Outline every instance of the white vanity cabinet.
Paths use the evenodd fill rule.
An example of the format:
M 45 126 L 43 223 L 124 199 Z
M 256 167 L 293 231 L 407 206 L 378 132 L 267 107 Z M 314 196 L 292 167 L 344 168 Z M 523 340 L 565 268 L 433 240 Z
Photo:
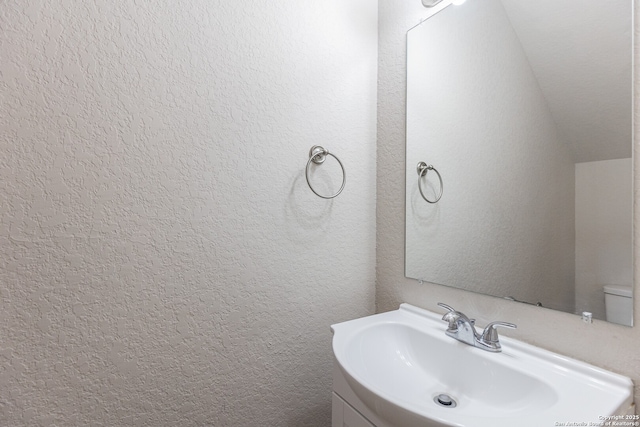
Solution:
M 356 395 L 350 387 L 339 368 L 337 361 L 334 359 L 332 380 L 333 378 L 332 415 L 332 427 L 393 427 L 376 416 Z
M 352 407 L 334 392 L 332 398 L 332 427 L 376 427 L 372 424 Z

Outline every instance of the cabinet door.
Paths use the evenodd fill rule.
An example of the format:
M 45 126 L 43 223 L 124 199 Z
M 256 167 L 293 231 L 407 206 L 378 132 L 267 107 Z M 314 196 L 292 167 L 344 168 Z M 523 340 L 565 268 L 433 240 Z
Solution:
M 347 403 L 333 392 L 332 411 L 332 427 L 376 427 L 354 409 Z

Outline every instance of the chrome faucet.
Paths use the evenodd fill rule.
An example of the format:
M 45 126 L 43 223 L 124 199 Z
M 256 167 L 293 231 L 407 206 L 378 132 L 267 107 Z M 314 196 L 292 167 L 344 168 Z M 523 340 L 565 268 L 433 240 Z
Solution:
M 445 308 L 449 311 L 441 318 L 449 323 L 446 331 L 446 335 L 467 344 L 492 352 L 501 352 L 501 346 L 496 328 L 499 326 L 515 329 L 517 326 L 511 323 L 496 321 L 488 324 L 482 333 L 478 333 L 475 328 L 475 320 L 467 317 L 464 313 L 457 311 L 453 308 L 443 303 L 438 303 L 438 306 Z

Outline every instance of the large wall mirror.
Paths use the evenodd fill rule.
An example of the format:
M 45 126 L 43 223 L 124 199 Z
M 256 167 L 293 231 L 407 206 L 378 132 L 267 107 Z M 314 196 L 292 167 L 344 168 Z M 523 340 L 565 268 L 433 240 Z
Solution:
M 632 0 L 586 2 L 579 0 L 467 0 L 464 4 L 447 6 L 407 33 L 406 277 L 413 278 L 577 314 L 587 311 L 595 318 L 631 326 L 633 277 L 632 210 Z M 439 196 L 440 184 L 435 170 L 417 171 L 419 161 L 436 168 L 443 181 L 443 195 L 437 203 L 428 203 Z

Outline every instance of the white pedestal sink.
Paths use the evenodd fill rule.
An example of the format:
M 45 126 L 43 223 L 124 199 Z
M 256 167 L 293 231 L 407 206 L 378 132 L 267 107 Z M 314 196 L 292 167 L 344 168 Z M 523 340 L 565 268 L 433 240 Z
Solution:
M 462 427 L 540 427 L 566 425 L 596 426 L 605 424 L 608 417 L 627 414 L 633 400 L 633 385 L 630 379 L 578 361 L 502 336 L 502 353 L 492 353 L 464 344 L 445 335 L 446 324 L 440 315 L 403 303 L 397 310 L 333 325 L 333 348 L 338 374 L 345 378 L 334 391 L 348 402 L 356 395 L 358 403 L 366 406 L 361 412 L 378 426 L 409 427 L 455 426 Z

